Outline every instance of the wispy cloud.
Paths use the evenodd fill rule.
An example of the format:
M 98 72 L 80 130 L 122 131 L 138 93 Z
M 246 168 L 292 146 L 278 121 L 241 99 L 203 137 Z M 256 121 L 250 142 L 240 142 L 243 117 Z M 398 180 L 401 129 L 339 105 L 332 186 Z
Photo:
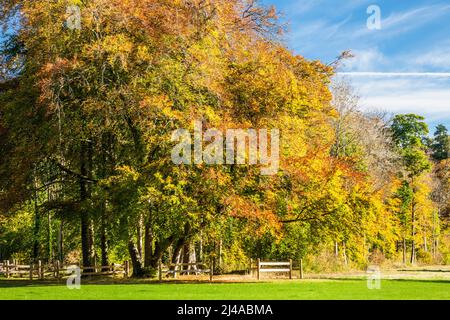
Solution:
M 435 5 L 431 5 L 413 9 L 401 12 L 393 13 L 386 18 L 382 22 L 382 28 L 390 30 L 397 30 L 397 32 L 403 32 L 420 27 L 420 26 L 429 22 L 433 20 L 437 17 L 444 15 L 450 11 L 450 5 L 439 4 Z
M 422 52 L 417 53 L 415 57 L 410 57 L 410 58 L 414 64 L 419 66 L 423 68 L 430 68 L 439 69 L 447 71 L 450 71 L 450 43 L 439 43 L 439 45 L 432 49 L 428 51 Z
M 365 50 L 353 50 L 354 58 L 348 60 L 344 62 L 343 68 L 348 72 L 359 72 L 361 71 L 366 72 L 376 70 L 381 70 L 379 69 L 389 63 L 383 53 L 378 50 L 378 48 L 370 48 Z
M 347 15 L 357 8 L 366 6 L 374 1 L 372 0 L 351 0 L 343 1 L 337 5 L 335 0 L 293 0 L 286 5 L 282 11 L 292 17 L 301 17 L 308 18 L 308 16 L 312 11 L 315 15 L 318 11 L 324 14 L 330 13 L 335 15 Z
M 364 76 L 356 76 L 364 73 L 339 73 L 337 77 L 345 77 L 351 81 L 361 97 L 361 104 L 364 109 L 369 110 L 384 110 L 393 113 L 415 113 L 425 116 L 428 122 L 433 126 L 440 123 L 450 126 L 450 73 L 445 77 L 435 77 L 435 74 L 419 73 L 415 74 L 407 73 L 375 73 Z M 379 77 L 383 77 L 382 81 Z
M 369 36 L 375 36 L 379 39 L 385 39 L 392 38 L 419 28 L 434 21 L 438 18 L 450 13 L 450 5 L 444 4 L 438 4 L 434 5 L 429 5 L 398 12 L 393 12 L 385 18 L 384 15 L 384 11 L 382 7 L 382 13 L 381 30 L 370 30 L 364 25 L 355 30 L 349 30 L 344 36 L 350 41 L 358 41 L 363 40 Z

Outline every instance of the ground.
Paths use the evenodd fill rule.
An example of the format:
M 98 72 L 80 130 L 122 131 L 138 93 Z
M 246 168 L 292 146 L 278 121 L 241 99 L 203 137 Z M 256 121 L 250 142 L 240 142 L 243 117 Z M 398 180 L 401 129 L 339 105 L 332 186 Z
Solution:
M 69 290 L 65 285 L 64 281 L 58 282 L 44 282 L 21 280 L 0 280 L 0 300 L 10 299 L 14 300 L 18 299 L 45 300 L 55 299 L 72 300 L 114 299 L 123 300 L 133 299 L 142 300 L 251 300 L 337 300 L 343 299 L 358 300 L 383 300 L 387 299 L 404 300 L 425 299 L 450 300 L 450 270 L 446 268 L 417 269 L 382 271 L 381 289 L 368 289 L 367 280 L 363 273 L 320 275 L 309 275 L 307 279 L 301 280 L 275 279 L 264 279 L 259 282 L 248 276 L 228 276 L 216 277 L 214 282 L 210 283 L 204 278 L 199 278 L 172 280 L 166 280 L 162 283 L 146 280 L 113 280 L 109 279 L 99 280 L 82 280 L 81 290 Z

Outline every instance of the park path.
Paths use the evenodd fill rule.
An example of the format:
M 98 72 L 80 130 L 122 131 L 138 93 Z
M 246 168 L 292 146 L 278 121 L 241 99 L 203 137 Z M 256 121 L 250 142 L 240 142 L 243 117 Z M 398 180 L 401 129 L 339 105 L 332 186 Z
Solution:
M 410 267 L 388 268 L 380 270 L 382 279 L 399 279 L 422 280 L 450 280 L 450 266 L 425 266 L 421 267 L 417 266 L 418 267 Z M 356 271 L 354 272 L 331 273 L 313 274 L 307 275 L 307 278 L 327 279 L 350 278 L 357 278 L 366 277 L 367 273 L 363 271 Z

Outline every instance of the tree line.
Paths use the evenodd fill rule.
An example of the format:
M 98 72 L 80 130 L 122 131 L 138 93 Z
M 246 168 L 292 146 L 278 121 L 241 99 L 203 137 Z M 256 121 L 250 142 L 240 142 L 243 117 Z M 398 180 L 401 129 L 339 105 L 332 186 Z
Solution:
M 0 19 L 4 33 L 0 55 L 0 259 L 81 260 L 84 266 L 107 265 L 120 259 L 131 259 L 135 277 L 152 276 L 161 258 L 164 262 L 199 261 L 214 258 L 218 272 L 238 267 L 250 258 L 279 259 L 324 257 L 328 254 L 344 264 L 363 266 L 378 259 L 448 263 L 450 258 L 449 215 L 449 138 L 447 128 L 440 124 L 432 138 L 423 117 L 412 114 L 390 117 L 379 112 L 366 113 L 358 109 L 358 99 L 349 84 L 336 78 L 335 73 L 340 61 L 350 54 L 345 53 L 333 64 L 310 61 L 289 51 L 283 43 L 284 27 L 274 9 L 250 0 L 44 0 L 40 1 L 0 0 Z M 280 167 L 276 175 L 262 176 L 258 165 L 174 165 L 171 159 L 173 130 L 193 127 L 193 120 L 202 120 L 203 129 L 267 128 L 281 130 Z M 80 29 L 69 28 L 66 22 L 70 17 L 68 3 L 80 8 Z

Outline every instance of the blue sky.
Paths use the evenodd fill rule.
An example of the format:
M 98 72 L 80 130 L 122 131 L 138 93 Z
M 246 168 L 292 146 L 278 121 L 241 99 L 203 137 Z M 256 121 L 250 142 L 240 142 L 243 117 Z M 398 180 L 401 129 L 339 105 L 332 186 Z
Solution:
M 361 103 L 364 108 L 382 110 L 394 113 L 417 113 L 426 117 L 431 127 L 443 122 L 450 130 L 450 0 L 392 0 L 388 1 L 346 0 L 262 0 L 263 4 L 274 4 L 288 23 L 288 33 L 285 37 L 286 43 L 293 51 L 310 59 L 317 59 L 327 63 L 332 62 L 342 51 L 350 49 L 356 56 L 339 69 L 353 84 L 362 99 Z M 371 5 L 377 5 L 381 10 L 381 30 L 369 30 L 367 23 L 369 16 L 366 9 Z

